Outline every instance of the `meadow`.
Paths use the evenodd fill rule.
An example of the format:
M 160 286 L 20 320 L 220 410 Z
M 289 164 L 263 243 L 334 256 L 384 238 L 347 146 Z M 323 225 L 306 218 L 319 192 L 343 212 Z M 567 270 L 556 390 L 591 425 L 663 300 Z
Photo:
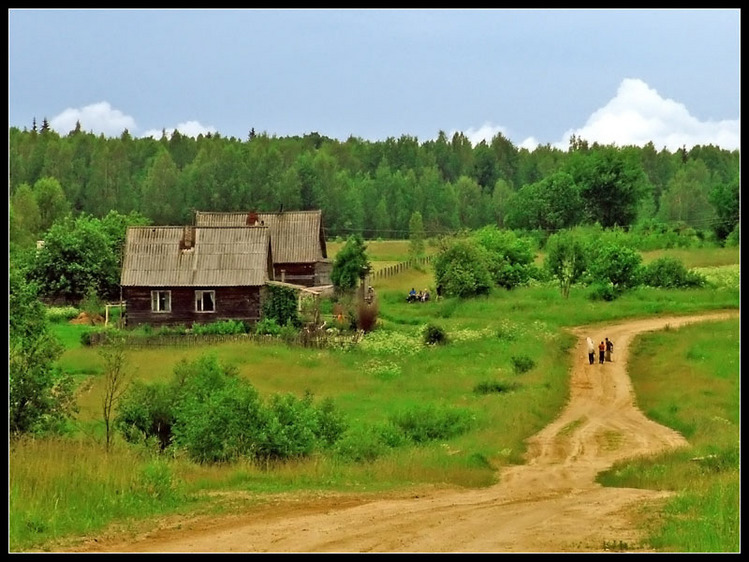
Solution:
M 79 334 L 91 328 L 62 322 L 52 325 L 67 347 L 59 366 L 79 380 L 78 410 L 71 437 L 26 439 L 11 443 L 9 459 L 10 551 L 51 550 L 67 537 L 103 532 L 111 525 L 133 529 L 151 515 L 242 509 L 240 505 L 268 501 L 274 494 L 299 491 L 376 492 L 424 487 L 481 487 L 494 484 L 499 467 L 523 461 L 524 440 L 551 422 L 565 405 L 572 338 L 566 327 L 663 314 L 685 314 L 740 307 L 738 249 L 679 250 L 679 259 L 713 279 L 718 286 L 691 290 L 634 289 L 612 302 L 592 301 L 585 287 L 574 287 L 566 300 L 553 283 L 492 292 L 489 296 L 462 301 L 454 299 L 408 304 L 404 298 L 411 286 L 435 288 L 430 269 L 414 269 L 374 283 L 379 303 L 378 327 L 351 351 L 295 348 L 281 343 L 225 343 L 221 345 L 133 350 L 128 353 L 127 368 L 131 378 L 148 382 L 169 379 L 177 362 L 210 353 L 236 368 L 264 396 L 284 392 L 332 399 L 353 428 L 354 439 L 366 443 L 368 431 L 389 419 L 427 404 L 437 408 L 455 408 L 470 414 L 471 430 L 451 439 L 386 450 L 369 462 L 356 462 L 323 454 L 274 466 L 260 466 L 247 462 L 200 466 L 179 455 L 163 455 L 116 440 L 113 449 L 105 453 L 103 442 L 101 359 L 96 348 L 81 346 Z M 631 371 L 640 407 L 653 419 L 681 431 L 694 446 L 688 450 L 614 467 L 600 478 L 605 485 L 675 489 L 680 492 L 664 513 L 643 513 L 653 546 L 663 551 L 735 551 L 738 547 L 738 501 L 739 333 L 737 320 L 642 336 L 633 353 Z M 375 267 L 407 260 L 408 242 L 370 242 L 367 247 Z M 426 325 L 439 325 L 449 337 L 447 345 L 424 346 L 422 333 Z M 244 499 L 222 500 L 216 492 L 242 491 Z M 328 243 L 329 256 L 340 247 Z

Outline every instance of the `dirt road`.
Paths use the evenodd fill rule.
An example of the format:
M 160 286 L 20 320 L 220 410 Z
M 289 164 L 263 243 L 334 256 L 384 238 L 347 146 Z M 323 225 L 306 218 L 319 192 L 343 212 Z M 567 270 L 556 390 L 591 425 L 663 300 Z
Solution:
M 526 464 L 502 470 L 499 483 L 485 490 L 447 490 L 387 498 L 318 497 L 277 502 L 253 511 L 217 519 L 195 520 L 161 528 L 134 539 L 111 539 L 85 543 L 67 551 L 90 552 L 533 552 L 600 552 L 611 546 L 627 545 L 627 551 L 642 550 L 642 538 L 635 528 L 636 508 L 647 502 L 665 498 L 668 493 L 636 489 L 604 488 L 594 482 L 596 474 L 622 459 L 687 445 L 683 436 L 646 418 L 637 408 L 626 368 L 630 342 L 637 334 L 702 320 L 726 319 L 739 312 L 722 312 L 689 317 L 656 318 L 574 330 L 579 339 L 575 348 L 570 401 L 559 418 L 530 440 Z M 589 336 L 597 343 L 607 336 L 616 344 L 612 363 L 588 365 L 585 339 Z

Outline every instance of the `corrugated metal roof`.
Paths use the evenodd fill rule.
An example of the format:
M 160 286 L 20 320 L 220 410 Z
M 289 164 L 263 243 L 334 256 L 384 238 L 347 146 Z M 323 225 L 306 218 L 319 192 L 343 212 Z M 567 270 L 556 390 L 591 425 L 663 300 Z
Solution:
M 236 228 L 190 227 L 163 226 L 159 227 L 128 227 L 121 280 L 122 286 L 262 286 L 268 279 L 268 253 L 270 232 L 268 227 Z M 183 250 L 185 235 L 193 230 L 194 247 Z
M 322 233 L 322 210 L 311 210 L 309 211 L 287 211 L 278 213 L 252 212 L 206 212 L 196 211 L 195 222 L 196 226 L 244 226 L 252 224 L 255 219 L 260 223 L 270 227 L 272 251 L 274 263 L 310 263 L 320 261 L 327 257 L 327 252 L 324 237 Z

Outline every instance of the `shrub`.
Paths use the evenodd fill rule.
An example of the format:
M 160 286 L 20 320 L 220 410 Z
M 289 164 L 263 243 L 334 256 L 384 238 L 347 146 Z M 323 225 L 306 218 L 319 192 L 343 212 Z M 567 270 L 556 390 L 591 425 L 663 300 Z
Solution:
M 671 257 L 665 256 L 654 261 L 642 268 L 642 281 L 647 285 L 652 287 L 671 288 L 680 288 L 701 287 L 706 283 L 706 279 L 697 273 L 691 272 L 678 260 Z
M 192 332 L 197 335 L 228 335 L 243 334 L 248 332 L 248 328 L 247 324 L 239 320 L 226 320 L 205 324 L 193 323 Z
M 279 326 L 283 326 L 289 323 L 297 327 L 301 327 L 301 320 L 299 316 L 298 305 L 298 299 L 296 291 L 290 288 L 279 286 L 274 286 L 268 285 L 262 307 L 262 316 L 265 318 L 270 318 L 275 320 Z
M 344 459 L 355 462 L 371 462 L 375 460 L 388 450 L 387 445 L 383 442 L 379 433 L 374 428 L 356 428 L 344 434 L 341 439 L 337 442 L 334 448 L 335 453 Z
M 160 449 L 164 450 L 170 445 L 172 438 L 172 427 L 175 421 L 174 406 L 175 396 L 171 388 L 164 384 L 158 384 L 147 385 L 136 380 L 129 388 L 119 403 L 115 426 L 129 443 L 145 443 L 156 441 Z
M 67 321 L 77 317 L 81 313 L 78 308 L 71 306 L 64 306 L 62 307 L 50 307 L 46 309 L 46 315 L 48 320 L 53 323 Z
M 377 322 L 379 307 L 378 302 L 375 298 L 371 303 L 359 302 L 357 306 L 357 328 L 365 332 L 369 332 L 375 329 Z
M 510 392 L 518 388 L 519 384 L 514 382 L 494 381 L 482 381 L 473 388 L 473 392 L 477 394 L 505 393 Z
M 594 247 L 594 257 L 588 269 L 589 277 L 593 283 L 612 284 L 616 295 L 624 290 L 638 285 L 640 268 L 642 257 L 637 251 L 629 247 L 615 244 L 606 244 L 599 248 Z
M 595 283 L 591 286 L 591 290 L 588 296 L 589 300 L 596 301 L 611 301 L 615 300 L 617 296 L 617 292 L 611 284 L 603 283 Z
M 122 400 L 115 425 L 130 443 L 158 442 L 162 451 L 171 446 L 185 451 L 192 460 L 199 462 L 227 462 L 243 457 L 253 460 L 280 460 L 308 455 L 317 448 L 333 446 L 346 429 L 346 422 L 330 400 L 323 401 L 319 407 L 314 406 L 312 394 L 308 393 L 301 399 L 290 394 L 273 396 L 264 404 L 258 393 L 248 381 L 239 377 L 236 367 L 220 365 L 214 356 L 203 356 L 192 362 L 182 360 L 175 369 L 172 380 L 167 384 L 145 385 L 139 382 L 133 385 Z
M 514 354 L 511 358 L 513 369 L 516 374 L 521 374 L 531 370 L 535 367 L 535 361 L 526 355 L 514 356 Z
M 447 439 L 461 434 L 468 430 L 472 424 L 472 415 L 468 410 L 449 407 L 442 407 L 429 404 L 414 407 L 391 417 L 391 422 L 402 431 L 407 438 L 416 443 L 422 443 L 439 439 Z
M 489 267 L 488 251 L 475 240 L 456 240 L 452 245 L 440 253 L 434 261 L 435 281 L 442 295 L 449 297 L 455 296 L 463 298 L 488 294 L 493 284 L 492 278 Z
M 432 345 L 437 345 L 446 344 L 448 340 L 447 334 L 443 328 L 439 326 L 431 324 L 428 324 L 423 331 L 423 339 L 425 344 Z
M 281 327 L 274 318 L 265 317 L 260 320 L 255 324 L 254 333 L 257 335 L 271 335 L 276 336 L 281 333 Z

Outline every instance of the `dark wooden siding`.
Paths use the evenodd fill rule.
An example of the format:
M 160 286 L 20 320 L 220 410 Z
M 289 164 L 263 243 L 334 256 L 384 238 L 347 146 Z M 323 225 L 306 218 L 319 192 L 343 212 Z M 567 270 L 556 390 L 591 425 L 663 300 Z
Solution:
M 184 325 L 188 327 L 195 323 L 203 324 L 226 320 L 240 320 L 253 323 L 259 320 L 261 311 L 260 287 L 135 287 L 123 287 L 123 297 L 126 303 L 126 318 L 127 326 L 137 326 L 143 324 L 149 324 L 155 327 L 169 325 Z M 152 290 L 171 290 L 171 312 L 151 312 L 151 290 Z M 215 290 L 215 312 L 195 312 L 195 294 L 195 290 Z
M 274 266 L 274 280 L 309 287 L 315 286 L 315 263 L 276 263 Z

